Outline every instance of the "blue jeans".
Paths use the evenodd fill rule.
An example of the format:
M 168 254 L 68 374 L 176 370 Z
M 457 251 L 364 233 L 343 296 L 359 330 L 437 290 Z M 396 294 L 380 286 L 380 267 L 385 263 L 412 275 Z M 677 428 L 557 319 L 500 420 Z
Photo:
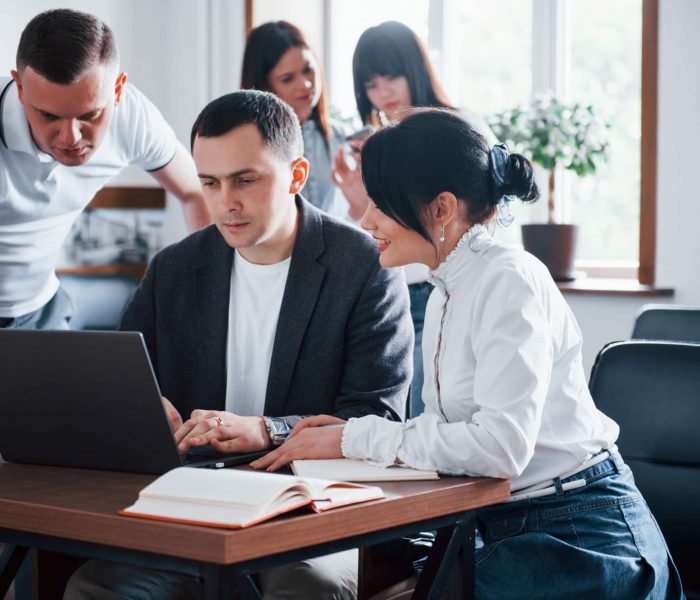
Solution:
M 190 576 L 129 565 L 118 564 L 100 560 L 91 560 L 84 564 L 69 580 L 64 595 L 64 600 L 203 600 L 202 586 L 199 580 Z M 265 600 L 350 600 L 357 597 L 357 576 L 358 554 L 356 549 L 300 561 L 267 570 L 257 576 Z
M 75 311 L 75 307 L 71 298 L 63 288 L 59 287 L 58 291 L 47 304 L 33 312 L 13 318 L 0 317 L 0 329 L 30 329 L 53 330 L 65 330 L 70 328 L 68 324 Z
M 606 460 L 560 482 L 585 479 L 586 486 L 544 497 L 528 499 L 481 509 L 477 513 L 476 556 L 476 597 L 481 600 L 540 599 L 603 599 L 608 600 L 685 599 L 678 573 L 656 522 L 634 482 L 632 472 L 617 453 Z
M 413 355 L 413 378 L 411 384 L 409 407 L 407 418 L 416 417 L 424 411 L 424 403 L 422 399 L 422 389 L 424 376 L 422 354 L 422 338 L 425 313 L 428 299 L 434 287 L 428 281 L 409 285 L 410 309 L 414 327 L 415 339 Z

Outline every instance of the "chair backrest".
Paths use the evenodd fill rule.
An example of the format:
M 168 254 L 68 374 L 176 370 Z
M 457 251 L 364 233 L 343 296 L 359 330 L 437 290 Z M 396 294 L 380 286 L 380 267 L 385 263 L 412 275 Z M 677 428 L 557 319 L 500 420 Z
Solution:
M 700 342 L 700 306 L 690 306 L 650 304 L 644 306 L 636 318 L 632 335 L 632 339 L 663 340 L 685 342 Z
M 590 387 L 592 395 L 599 409 L 619 423 L 621 431 L 618 443 L 621 454 L 632 470 L 637 484 L 658 522 L 688 590 L 700 590 L 700 571 L 698 567 L 697 550 L 700 536 L 700 344 L 636 340 L 609 344 L 598 355 L 591 374 Z
M 59 278 L 63 287 L 69 294 L 75 303 L 76 311 L 70 322 L 71 329 L 107 330 L 117 329 L 125 308 L 138 284 L 138 280 L 132 277 L 123 275 L 61 275 Z

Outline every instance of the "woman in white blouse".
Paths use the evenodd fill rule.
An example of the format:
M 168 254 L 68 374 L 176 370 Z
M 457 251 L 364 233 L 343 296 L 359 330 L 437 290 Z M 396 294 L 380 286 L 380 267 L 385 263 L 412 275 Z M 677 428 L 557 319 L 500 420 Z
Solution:
M 497 144 L 490 151 L 483 137 L 452 111 L 427 109 L 373 135 L 362 148 L 362 171 L 370 202 L 361 224 L 376 238 L 384 268 L 419 262 L 429 265 L 435 289 L 428 303 L 423 341 L 425 413 L 403 424 L 371 416 L 345 422 L 323 415 L 300 422 L 286 443 L 254 466 L 273 470 L 295 459 L 345 457 L 365 459 L 379 465 L 399 464 L 453 474 L 509 478 L 513 494 L 510 502 L 477 511 L 476 593 L 478 598 L 672 598 L 683 598 L 680 581 L 658 527 L 615 446 L 619 431 L 617 424 L 596 409 L 587 387 L 581 361 L 581 335 L 574 317 L 543 264 L 523 250 L 492 239 L 485 225 L 514 195 L 528 202 L 539 197 L 529 161 Z M 338 427 L 315 427 L 335 423 Z

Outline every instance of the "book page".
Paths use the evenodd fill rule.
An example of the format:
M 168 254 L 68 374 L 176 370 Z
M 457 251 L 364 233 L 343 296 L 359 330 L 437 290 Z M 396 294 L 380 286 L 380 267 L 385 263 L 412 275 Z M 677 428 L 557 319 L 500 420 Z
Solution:
M 206 469 L 186 467 L 180 467 L 167 472 L 141 491 L 139 497 L 156 499 L 186 501 L 190 503 L 203 503 L 210 505 L 262 507 L 269 505 L 284 492 L 293 489 L 303 495 L 309 496 L 308 485 L 300 479 L 292 476 L 233 469 Z
M 339 459 L 299 460 L 292 461 L 292 470 L 297 476 L 307 478 L 332 478 L 336 480 L 359 482 L 389 481 L 430 480 L 439 478 L 438 473 L 433 471 L 425 471 L 397 466 L 392 466 L 385 468 L 375 466 L 363 460 L 343 458 Z
M 213 505 L 183 501 L 152 498 L 139 499 L 135 504 L 121 511 L 122 515 L 144 517 L 177 522 L 231 528 L 239 528 L 248 526 L 275 516 L 310 504 L 310 499 L 296 494 L 287 496 L 274 505 L 274 509 L 270 512 L 256 507 Z
M 313 510 L 319 512 L 344 506 L 385 498 L 383 491 L 379 487 L 359 486 L 355 487 L 351 484 L 335 483 L 326 487 L 324 494 L 325 499 L 315 499 L 311 504 Z
M 229 470 L 215 470 L 181 467 L 164 474 L 140 492 L 138 500 L 131 506 L 120 511 L 124 515 L 203 525 L 233 528 L 246 527 L 300 507 L 309 505 L 318 512 L 328 509 L 385 497 L 381 489 L 351 483 L 313 479 L 303 479 L 298 477 L 233 469 Z

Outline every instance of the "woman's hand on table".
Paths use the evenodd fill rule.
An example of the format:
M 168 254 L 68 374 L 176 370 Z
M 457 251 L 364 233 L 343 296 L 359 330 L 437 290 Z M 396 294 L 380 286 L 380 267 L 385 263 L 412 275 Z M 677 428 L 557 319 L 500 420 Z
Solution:
M 254 469 L 274 471 L 298 459 L 321 459 L 342 458 L 341 444 L 343 432 L 346 421 L 329 415 L 319 415 L 304 419 L 295 426 L 284 444 L 251 464 Z

